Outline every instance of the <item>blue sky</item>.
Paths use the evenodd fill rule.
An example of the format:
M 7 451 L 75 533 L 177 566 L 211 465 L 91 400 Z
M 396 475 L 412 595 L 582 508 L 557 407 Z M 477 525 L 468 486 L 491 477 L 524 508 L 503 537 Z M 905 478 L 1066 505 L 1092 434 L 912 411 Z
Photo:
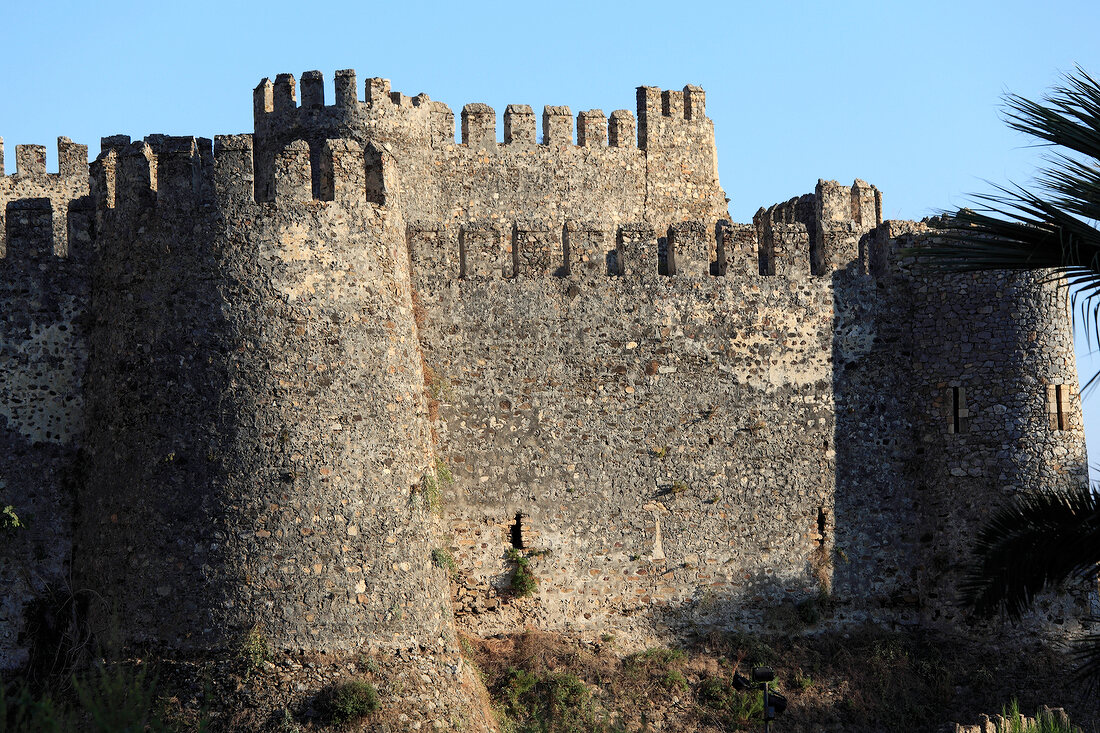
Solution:
M 812 190 L 818 178 L 870 181 L 883 191 L 886 218 L 916 218 L 968 202 L 967 194 L 987 190 L 991 182 L 1028 182 L 1040 157 L 1027 138 L 1006 129 L 999 116 L 1002 95 L 1009 91 L 1036 98 L 1076 64 L 1100 75 L 1100 2 L 1052 2 L 1041 12 L 1035 2 L 879 2 L 573 3 L 342 3 L 128 2 L 66 3 L 13 1 L 1 13 L 4 52 L 0 58 L 0 134 L 6 142 L 8 172 L 14 170 L 14 144 L 45 142 L 55 171 L 53 140 L 61 134 L 90 145 L 94 156 L 101 136 L 123 132 L 137 138 L 153 132 L 205 135 L 251 131 L 251 90 L 261 77 L 320 68 L 326 74 L 329 100 L 333 70 L 355 67 L 360 77 L 383 76 L 408 95 L 423 91 L 459 111 L 466 102 L 487 102 L 500 114 L 508 103 L 569 105 L 572 110 L 634 108 L 634 87 L 644 84 L 677 89 L 690 82 L 706 88 L 708 115 L 715 121 L 721 178 L 734 219 L 747 222 L 757 208 Z M 1100 460 L 1100 399 L 1099 393 L 1085 404 L 1093 460 Z M 1082 374 L 1100 369 L 1100 360 L 1079 360 Z

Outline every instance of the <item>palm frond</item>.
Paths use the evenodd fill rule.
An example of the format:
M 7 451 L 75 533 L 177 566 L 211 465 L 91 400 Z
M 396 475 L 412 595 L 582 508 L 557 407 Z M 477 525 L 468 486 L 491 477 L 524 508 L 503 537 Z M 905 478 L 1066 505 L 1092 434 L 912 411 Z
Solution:
M 962 209 L 939 220 L 941 244 L 912 251 L 926 264 L 935 269 L 961 272 L 996 269 L 1026 270 L 1048 268 L 1073 277 L 1090 292 L 1100 292 L 1100 233 L 1094 223 L 1100 219 L 1100 84 L 1079 68 L 1039 103 L 1016 95 L 1006 97 L 1008 125 L 1064 150 L 1049 157 L 1037 177 L 1038 193 L 1019 186 L 997 187 L 995 193 L 976 196 L 979 210 Z
M 1080 67 L 1067 77 L 1039 102 L 1016 95 L 1008 95 L 1006 99 L 1007 108 L 1006 121 L 1010 127 L 1043 140 L 1050 144 L 1066 148 L 1094 159 L 1100 159 L 1100 85 Z
M 1100 558 L 1100 502 L 1090 489 L 1084 488 L 1075 491 L 1034 493 L 1020 496 L 997 512 L 979 532 L 974 549 L 974 563 L 960 587 L 961 602 L 986 617 L 1002 611 L 1012 618 L 1020 618 L 1037 594 L 1075 578 L 1093 577 Z
M 1100 83 L 1079 68 L 1038 103 L 1013 94 L 1006 98 L 1006 119 L 1010 126 L 1062 150 L 1050 155 L 1036 177 L 1036 192 L 1020 186 L 996 187 L 994 193 L 974 196 L 979 209 L 962 209 L 932 222 L 939 230 L 934 244 L 906 250 L 928 269 L 943 272 L 970 272 L 992 270 L 1046 270 L 1070 284 L 1075 314 L 1079 315 L 1090 339 L 1100 343 L 1100 232 L 1096 225 L 1100 218 Z M 1090 386 L 1100 373 L 1087 381 Z
M 1075 665 L 1074 676 L 1074 681 L 1093 688 L 1100 680 L 1100 633 L 1091 633 L 1077 639 L 1070 649 L 1070 656 Z M 1082 620 L 1091 624 L 1100 624 L 1100 617 L 1091 616 Z

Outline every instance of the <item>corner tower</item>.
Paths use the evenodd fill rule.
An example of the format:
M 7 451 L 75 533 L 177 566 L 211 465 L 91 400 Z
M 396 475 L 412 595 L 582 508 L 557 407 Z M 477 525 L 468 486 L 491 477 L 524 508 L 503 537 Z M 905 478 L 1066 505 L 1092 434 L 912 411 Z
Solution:
M 368 202 L 363 149 L 353 140 L 329 140 L 320 147 L 321 197 L 314 197 L 311 150 L 304 140 L 290 143 L 274 157 L 271 170 L 254 171 L 252 136 L 223 136 L 213 140 L 162 137 L 107 146 L 92 167 L 100 254 L 93 281 L 95 323 L 90 336 L 88 477 L 80 503 L 77 543 L 81 579 L 101 591 L 106 603 L 91 610 L 99 625 L 124 617 L 128 643 L 203 653 L 227 648 L 253 627 L 277 649 L 343 654 L 362 649 L 419 650 L 427 658 L 457 660 L 445 573 L 431 564 L 437 521 L 419 489 L 434 468 L 400 211 Z M 271 180 L 273 202 L 256 203 L 252 176 Z

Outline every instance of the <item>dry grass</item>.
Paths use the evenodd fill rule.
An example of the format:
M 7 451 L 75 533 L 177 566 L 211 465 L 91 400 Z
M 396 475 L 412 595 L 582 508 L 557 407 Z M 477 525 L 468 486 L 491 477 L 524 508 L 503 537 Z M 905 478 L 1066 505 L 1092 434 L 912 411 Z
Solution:
M 504 731 L 559 733 L 586 730 L 607 731 L 702 731 L 759 730 L 759 700 L 734 690 L 730 682 L 735 671 L 748 675 L 753 666 L 771 665 L 777 673 L 775 685 L 791 704 L 777 723 L 785 733 L 807 733 L 827 729 L 856 733 L 886 730 L 935 731 L 948 722 L 975 722 L 979 714 L 999 711 L 1006 701 L 1019 696 L 1024 709 L 1036 709 L 1040 704 L 1066 705 L 1075 721 L 1095 718 L 1097 701 L 1067 692 L 1060 682 L 1058 659 L 1037 649 L 1009 655 L 962 637 L 936 637 L 920 632 L 891 632 L 869 628 L 799 637 L 766 638 L 758 635 L 713 634 L 684 649 L 652 649 L 636 654 L 619 654 L 610 635 L 604 643 L 587 643 L 548 633 L 532 631 L 487 639 L 464 637 L 468 657 L 479 667 Z M 553 697 L 572 700 L 585 712 L 581 719 L 554 717 Z

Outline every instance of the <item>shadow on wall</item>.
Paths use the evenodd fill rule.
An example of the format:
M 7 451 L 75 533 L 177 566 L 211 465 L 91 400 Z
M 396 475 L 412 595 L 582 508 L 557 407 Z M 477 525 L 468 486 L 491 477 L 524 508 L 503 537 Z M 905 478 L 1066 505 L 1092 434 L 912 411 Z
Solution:
M 241 617 L 250 614 L 236 589 L 246 584 L 226 517 L 242 506 L 234 491 L 234 471 L 243 469 L 259 480 L 252 467 L 233 464 L 235 442 L 248 431 L 239 418 L 250 412 L 251 389 L 233 382 L 242 375 L 247 341 L 258 333 L 254 324 L 238 319 L 222 304 L 251 302 L 249 283 L 242 276 L 230 287 L 220 267 L 240 264 L 228 247 L 219 248 L 213 223 L 226 214 L 212 192 L 210 141 L 157 137 L 146 143 L 107 148 L 93 166 L 94 190 L 114 198 L 98 201 L 97 254 L 91 288 L 90 358 L 86 382 L 88 431 L 83 480 L 78 490 L 74 548 L 75 577 L 82 586 L 96 589 L 105 601 L 90 608 L 89 625 L 102 636 L 122 622 L 127 643 L 175 642 L 190 646 L 225 645 L 240 632 Z M 158 180 L 150 178 L 150 160 L 155 160 Z
M 924 581 L 927 558 L 922 539 L 927 533 L 927 507 L 923 504 L 920 480 L 926 473 L 926 453 L 914 427 L 912 411 L 915 395 L 907 367 L 913 356 L 908 328 L 912 298 L 901 278 L 879 279 L 864 274 L 857 262 L 832 273 L 834 319 L 832 353 L 834 409 L 835 490 L 831 534 L 823 539 L 833 569 L 831 593 L 839 604 L 860 603 L 870 620 L 887 620 L 905 625 L 917 623 L 925 594 Z
M 973 538 L 994 509 L 1017 493 L 1069 486 L 1085 477 L 1084 455 L 1074 452 L 1079 442 L 1068 428 L 1073 413 L 1053 428 L 1045 413 L 1048 384 L 1076 385 L 1068 326 L 1060 298 L 1042 273 L 1004 274 L 926 275 L 904 260 L 885 273 L 866 277 L 855 264 L 833 273 L 834 313 L 833 371 L 834 375 L 836 470 L 833 592 L 839 602 L 862 598 L 872 620 L 881 609 L 883 619 L 902 624 L 945 625 L 968 624 L 955 592 L 971 556 Z M 1055 601 L 1044 618 L 1024 624 L 1065 638 L 1069 616 L 1088 614 L 1079 596 L 1074 611 Z M 904 237 L 890 246 L 909 246 L 910 239 Z M 1003 626 L 1002 633 L 1023 633 Z
M 72 589 L 70 583 L 73 505 L 83 427 L 83 379 L 87 356 L 85 342 L 90 226 L 87 195 L 68 202 L 68 211 L 55 211 L 49 198 L 12 199 L 0 211 L 0 242 L 5 244 L 0 270 L 0 510 L 10 507 L 0 518 L 0 669 L 25 665 L 30 678 L 39 679 L 59 663 L 65 636 L 71 634 Z

